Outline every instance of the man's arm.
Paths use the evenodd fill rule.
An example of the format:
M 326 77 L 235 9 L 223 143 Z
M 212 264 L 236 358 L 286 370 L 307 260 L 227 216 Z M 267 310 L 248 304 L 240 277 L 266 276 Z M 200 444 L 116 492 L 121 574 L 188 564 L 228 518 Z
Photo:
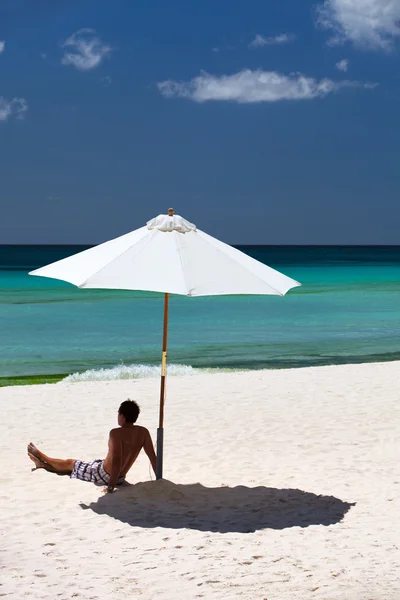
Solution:
M 154 449 L 152 440 L 149 431 L 146 429 L 145 431 L 144 450 L 148 457 L 151 463 L 154 473 L 156 473 L 156 455 Z
M 111 466 L 110 479 L 109 486 L 115 487 L 120 474 L 122 459 L 122 445 L 121 440 L 118 434 L 118 430 L 113 429 L 115 430 L 111 430 L 109 440 L 109 451 L 111 455 Z

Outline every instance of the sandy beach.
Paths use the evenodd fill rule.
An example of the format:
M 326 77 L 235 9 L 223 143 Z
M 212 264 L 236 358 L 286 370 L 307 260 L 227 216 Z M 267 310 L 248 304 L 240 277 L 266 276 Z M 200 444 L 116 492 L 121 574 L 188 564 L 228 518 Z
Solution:
M 2 424 L 1 449 L 1 596 L 15 600 L 118 599 L 141 597 L 147 600 L 191 600 L 197 598 L 256 600 L 392 600 L 400 598 L 400 539 L 398 534 L 400 475 L 399 458 L 400 366 L 398 362 L 285 370 L 211 374 L 169 378 L 166 404 L 164 481 L 156 482 L 143 455 L 127 476 L 130 484 L 107 496 L 94 485 L 36 470 L 26 454 L 26 445 L 30 440 L 51 456 L 89 460 L 104 457 L 109 430 L 116 425 L 116 413 L 120 402 L 128 397 L 138 400 L 143 412 L 138 422 L 156 433 L 159 386 L 158 379 L 111 382 L 66 383 L 0 389 Z

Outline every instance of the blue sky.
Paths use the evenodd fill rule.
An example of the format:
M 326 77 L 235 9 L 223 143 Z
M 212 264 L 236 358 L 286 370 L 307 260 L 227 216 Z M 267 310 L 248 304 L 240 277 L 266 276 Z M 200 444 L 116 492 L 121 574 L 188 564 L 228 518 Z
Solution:
M 0 0 L 0 243 L 98 243 L 135 229 L 170 206 L 202 229 L 230 243 L 289 244 L 399 244 L 400 187 L 399 101 L 400 97 L 400 0 L 245 0 L 204 0 L 198 3 L 181 0 L 114 0 Z

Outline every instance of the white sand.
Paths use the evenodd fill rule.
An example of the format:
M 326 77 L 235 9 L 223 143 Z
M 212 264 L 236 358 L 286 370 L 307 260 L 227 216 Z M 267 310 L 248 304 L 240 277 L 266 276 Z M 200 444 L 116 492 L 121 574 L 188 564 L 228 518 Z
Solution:
M 0 389 L 1 417 L 1 548 L 0 595 L 10 600 L 41 599 L 125 599 L 139 597 L 147 600 L 204 599 L 277 600 L 341 599 L 346 600 L 396 600 L 400 599 L 399 470 L 400 363 L 391 363 L 169 378 L 166 414 L 165 481 L 150 483 L 148 463 L 143 455 L 128 476 L 131 483 L 142 482 L 106 496 L 94 485 L 36 470 L 25 454 L 26 443 L 32 441 L 52 457 L 91 459 L 104 457 L 108 432 L 114 426 L 118 404 L 129 396 L 140 402 L 144 416 L 139 420 L 155 435 L 158 406 L 158 380 L 62 384 Z

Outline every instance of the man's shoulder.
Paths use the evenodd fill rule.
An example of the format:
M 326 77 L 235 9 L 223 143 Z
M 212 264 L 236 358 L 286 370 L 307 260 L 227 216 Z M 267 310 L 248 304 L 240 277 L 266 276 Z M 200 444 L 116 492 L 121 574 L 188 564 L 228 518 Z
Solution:
M 114 428 L 111 430 L 110 431 L 110 437 L 118 437 L 120 435 L 121 429 L 119 426 L 118 428 Z
M 145 434 L 149 433 L 147 428 L 139 425 L 135 425 L 135 427 L 137 431 Z

